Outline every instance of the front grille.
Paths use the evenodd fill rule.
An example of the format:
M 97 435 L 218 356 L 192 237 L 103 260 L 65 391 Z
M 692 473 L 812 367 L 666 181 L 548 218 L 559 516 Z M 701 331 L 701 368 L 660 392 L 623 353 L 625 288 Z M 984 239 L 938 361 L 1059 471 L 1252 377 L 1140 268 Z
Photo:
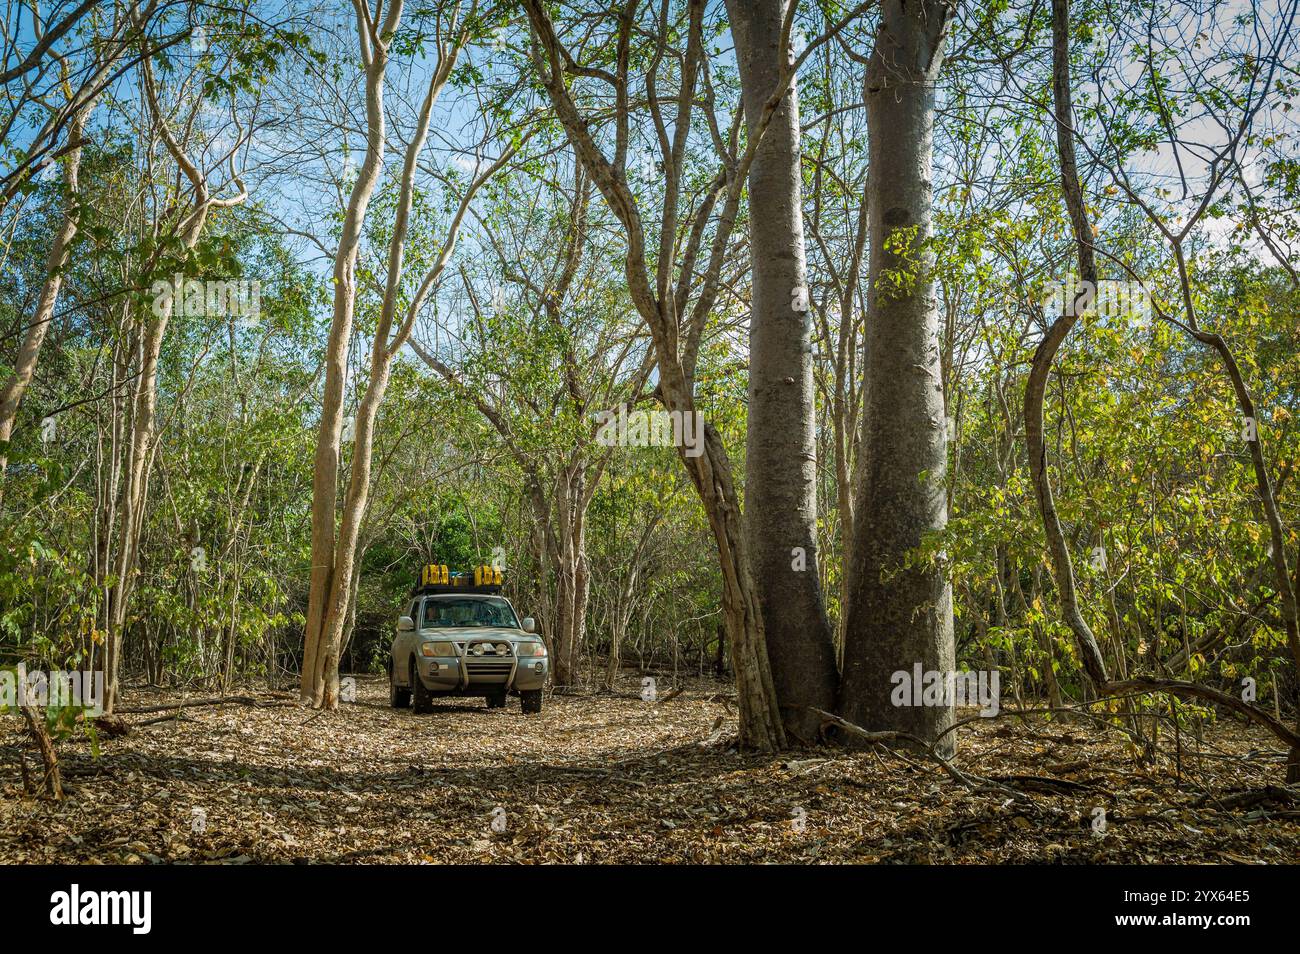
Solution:
M 480 677 L 508 677 L 514 665 L 511 661 L 486 659 L 481 660 L 471 658 L 465 660 L 466 670 L 471 680 Z

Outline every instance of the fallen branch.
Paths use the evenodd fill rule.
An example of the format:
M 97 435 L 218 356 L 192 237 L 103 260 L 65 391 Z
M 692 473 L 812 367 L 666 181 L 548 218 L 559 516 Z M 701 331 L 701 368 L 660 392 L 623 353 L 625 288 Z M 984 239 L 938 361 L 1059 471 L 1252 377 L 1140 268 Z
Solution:
M 992 716 L 974 716 L 956 721 L 939 735 L 939 739 L 965 725 L 985 720 L 1007 717 L 1018 717 L 1028 714 L 1071 714 L 1100 720 L 1089 710 L 1099 702 L 1128 696 L 1162 692 L 1181 698 L 1197 699 L 1217 704 L 1240 714 L 1268 730 L 1290 750 L 1290 763 L 1294 763 L 1300 750 L 1300 735 L 1268 712 L 1237 697 L 1198 683 L 1139 675 L 1126 680 L 1108 682 L 1102 686 L 1098 698 L 1066 707 L 1045 707 L 1030 709 L 1004 709 Z
M 840 717 L 814 707 L 806 707 L 807 711 L 814 713 L 822 719 L 822 728 L 833 725 L 852 736 L 870 742 L 884 745 L 889 743 L 906 742 L 917 748 L 935 762 L 955 781 L 973 791 L 983 788 L 993 788 L 1019 800 L 1027 798 L 1025 794 L 994 780 L 963 773 L 946 758 L 939 754 L 931 744 L 910 733 L 892 730 L 878 731 L 869 731 Z
M 177 709 L 172 713 L 143 720 L 134 724 L 133 728 L 138 728 L 168 722 L 194 722 L 195 720 L 190 719 L 184 715 L 182 709 Z
M 1217 800 L 1217 806 L 1223 809 L 1253 808 L 1264 803 L 1275 802 L 1292 803 L 1300 801 L 1300 793 L 1291 789 L 1274 785 L 1267 785 L 1262 788 L 1250 790 Z M 1204 806 L 1209 799 L 1206 795 L 1195 804 L 1198 808 Z
M 1144 676 L 1108 683 L 1103 687 L 1107 695 L 1117 695 L 1135 693 L 1164 692 L 1182 698 L 1193 698 L 1216 703 L 1237 712 L 1269 730 L 1291 749 L 1300 748 L 1300 734 L 1286 726 L 1264 710 L 1232 695 L 1195 683 Z
M 296 705 L 296 702 L 263 700 L 250 696 L 226 696 L 166 704 L 120 709 L 116 711 L 121 714 L 141 714 L 166 711 L 177 709 L 229 704 L 239 704 L 257 707 L 268 707 L 290 705 Z
M 1300 735 L 1267 711 L 1230 694 L 1197 683 L 1146 676 L 1137 676 L 1126 680 L 1109 681 L 1102 686 L 1097 699 L 1067 707 L 1048 707 L 1036 709 L 1005 709 L 992 716 L 975 716 L 955 721 L 940 734 L 936 742 L 962 726 L 986 719 L 1021 716 L 1032 713 L 1070 713 L 1104 722 L 1089 710 L 1098 703 L 1111 699 L 1121 699 L 1129 696 L 1156 693 L 1165 693 L 1179 698 L 1200 700 L 1223 706 L 1268 730 L 1288 749 L 1287 764 L 1287 784 L 1300 781 Z M 1120 730 L 1131 736 L 1128 730 L 1120 726 Z
M 1028 774 L 1011 774 L 1005 775 L 993 776 L 991 780 L 1019 785 L 1026 788 L 1051 794 L 1067 794 L 1096 792 L 1105 790 L 1096 784 Z M 1113 800 L 1114 796 L 1106 791 L 1107 796 Z

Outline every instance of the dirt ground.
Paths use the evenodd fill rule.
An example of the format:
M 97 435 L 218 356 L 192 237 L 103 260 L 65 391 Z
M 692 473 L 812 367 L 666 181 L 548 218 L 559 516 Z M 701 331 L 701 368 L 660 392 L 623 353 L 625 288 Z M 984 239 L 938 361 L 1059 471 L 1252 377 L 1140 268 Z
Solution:
M 1283 787 L 1283 755 L 1264 734 L 1226 720 L 1206 728 L 1201 745 L 1184 732 L 1180 765 L 1171 730 L 1165 731 L 1156 765 L 1142 766 L 1122 736 L 1088 721 L 982 720 L 960 730 L 959 768 L 1000 784 L 969 790 L 927 760 L 882 749 L 854 753 L 826 746 L 776 758 L 736 752 L 734 712 L 720 683 L 688 683 L 681 694 L 660 703 L 643 702 L 633 681 L 616 694 L 548 695 L 541 716 L 522 715 L 516 698 L 503 710 L 486 710 L 481 700 L 438 700 L 432 715 L 389 709 L 383 679 L 360 679 L 356 701 L 335 713 L 313 713 L 266 693 L 260 705 L 232 704 L 123 715 L 132 730 L 117 738 L 101 737 L 98 758 L 84 739 L 59 743 L 70 797 L 60 805 L 25 795 L 19 765 L 20 746 L 34 772 L 36 762 L 12 714 L 0 722 L 0 863 L 339 863 L 593 862 L 648 863 L 827 862 L 838 863 L 1294 863 L 1300 860 L 1300 786 Z M 202 694 L 133 690 L 122 699 L 126 709 L 176 703 Z

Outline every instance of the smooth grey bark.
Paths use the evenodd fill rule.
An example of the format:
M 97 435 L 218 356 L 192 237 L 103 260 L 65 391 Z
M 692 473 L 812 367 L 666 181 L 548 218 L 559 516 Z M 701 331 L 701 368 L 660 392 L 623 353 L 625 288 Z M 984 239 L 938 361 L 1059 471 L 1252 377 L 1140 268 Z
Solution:
M 931 274 L 932 256 L 926 246 L 931 230 L 931 180 L 934 79 L 941 63 L 944 34 L 951 11 L 946 2 L 885 0 L 864 88 L 869 132 L 868 208 L 870 245 L 868 307 L 865 338 L 863 428 L 844 657 L 839 714 L 866 729 L 905 731 L 932 743 L 953 721 L 952 705 L 893 706 L 891 675 L 920 665 L 924 671 L 950 672 L 954 666 L 951 588 L 942 564 L 910 559 L 926 535 L 946 527 L 946 428 L 940 364 L 939 319 Z M 947 756 L 954 750 L 953 733 L 946 734 L 938 751 Z
M 390 3 L 382 26 L 373 22 L 365 5 L 354 0 L 358 41 L 364 69 L 367 133 L 366 155 L 352 188 L 333 262 L 333 314 L 324 359 L 325 371 L 321 413 L 314 457 L 312 502 L 311 565 L 300 684 L 301 705 L 337 707 L 337 692 L 327 703 L 326 694 L 337 686 L 337 669 L 333 679 L 327 678 L 330 644 L 326 630 L 336 569 L 338 476 L 342 454 L 342 435 L 344 424 L 344 396 L 355 307 L 357 262 L 368 206 L 382 170 L 386 138 L 386 124 L 383 100 L 391 37 L 400 23 L 405 0 Z
M 750 136 L 762 135 L 749 170 L 749 228 L 752 276 L 745 507 L 745 527 L 759 593 L 772 676 L 787 731 L 808 741 L 815 739 L 821 719 L 803 707 L 832 708 L 837 680 L 835 652 L 818 573 L 815 416 L 810 311 L 807 299 L 803 227 L 798 97 L 795 80 L 762 131 L 764 108 L 782 80 L 782 64 L 790 56 L 781 31 L 788 5 L 786 0 L 726 0 L 739 64 L 743 105 Z

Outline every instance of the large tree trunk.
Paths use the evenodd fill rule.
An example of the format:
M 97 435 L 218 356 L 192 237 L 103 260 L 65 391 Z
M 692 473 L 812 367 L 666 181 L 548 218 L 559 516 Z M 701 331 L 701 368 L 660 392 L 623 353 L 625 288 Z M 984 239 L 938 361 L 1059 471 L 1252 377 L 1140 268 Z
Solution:
M 925 247 L 930 237 L 933 84 L 940 65 L 949 5 L 934 0 L 912 3 L 885 0 L 866 80 L 869 138 L 869 211 L 870 259 L 860 488 L 857 500 L 840 711 L 845 719 L 872 730 L 901 730 L 932 742 L 953 723 L 950 704 L 893 706 L 891 675 L 920 665 L 925 671 L 950 672 L 954 666 L 951 591 L 945 568 L 938 562 L 909 560 L 926 536 L 946 527 L 946 430 L 940 366 L 939 323 L 931 273 L 932 257 Z M 954 751 L 953 733 L 946 734 L 938 749 L 946 755 Z
M 752 277 L 745 509 L 746 533 L 759 593 L 772 677 L 787 731 L 796 737 L 814 740 L 821 720 L 805 707 L 827 710 L 833 705 L 837 676 L 834 646 L 820 585 L 816 528 L 817 515 L 815 417 L 810 318 L 803 233 L 799 113 L 795 80 L 762 131 L 765 105 L 777 90 L 789 50 L 781 35 L 787 0 L 728 0 L 727 5 L 739 62 L 743 104 L 750 136 L 762 135 L 749 170 L 749 224 Z
M 68 143 L 73 144 L 64 161 L 65 202 L 61 227 L 56 234 L 47 259 L 45 277 L 33 318 L 21 343 L 13 371 L 0 391 L 0 444 L 10 440 L 19 406 L 35 372 L 43 343 L 52 320 L 62 283 L 64 269 L 68 262 L 70 247 L 79 226 L 81 206 L 78 178 L 82 149 L 80 144 L 86 122 L 94 103 L 92 99 L 74 114 L 69 126 Z M 7 466 L 7 454 L 0 449 L 0 478 Z

